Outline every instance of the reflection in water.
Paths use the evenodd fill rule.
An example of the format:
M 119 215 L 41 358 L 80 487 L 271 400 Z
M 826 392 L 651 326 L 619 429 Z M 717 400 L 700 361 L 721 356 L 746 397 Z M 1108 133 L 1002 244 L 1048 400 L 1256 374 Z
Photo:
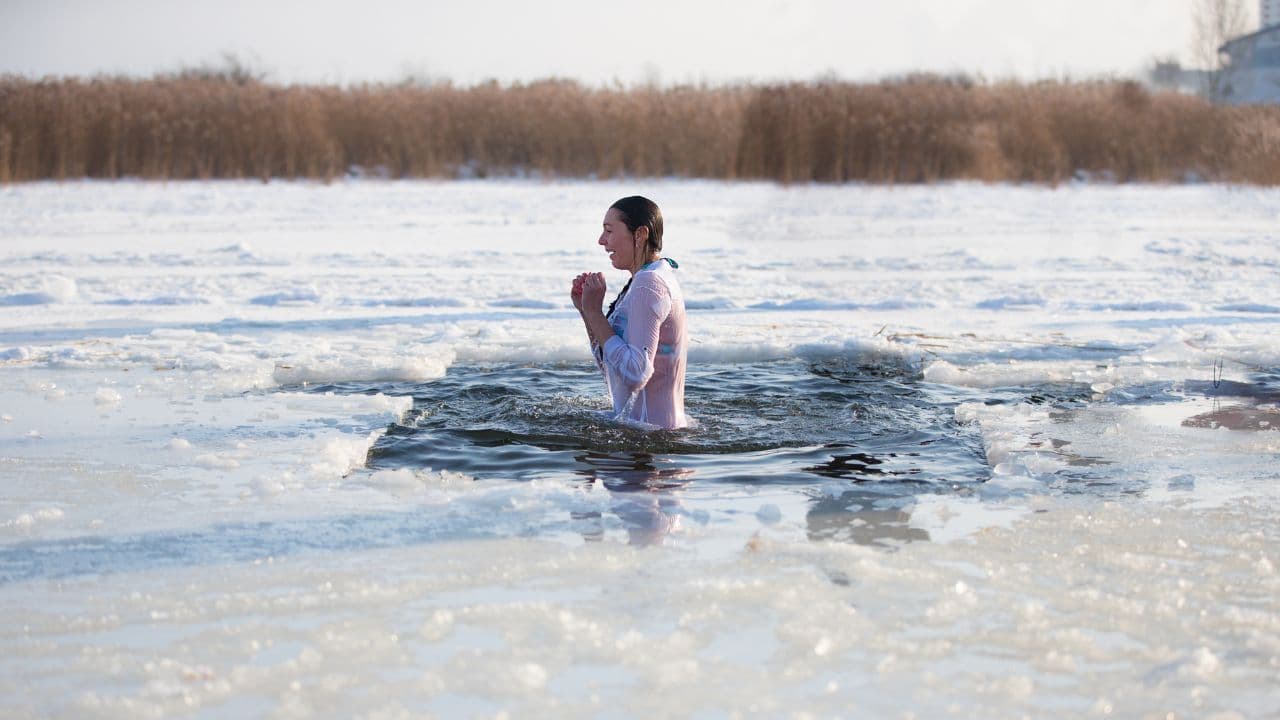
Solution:
M 607 487 L 618 492 L 637 491 L 650 491 L 683 487 L 691 480 L 695 470 L 671 466 L 672 460 L 658 457 L 648 453 L 622 453 L 612 454 L 589 451 L 575 455 L 575 459 L 582 467 L 576 471 L 580 475 L 602 482 Z
M 683 519 L 688 513 L 680 497 L 695 477 L 695 470 L 673 466 L 675 459 L 644 453 L 624 453 L 612 454 L 588 452 L 576 456 L 582 466 L 577 472 L 607 490 L 612 496 L 611 511 L 623 524 L 631 545 L 661 545 L 669 535 L 680 531 Z M 881 483 L 875 491 L 850 490 L 835 497 L 815 497 L 805 517 L 807 535 L 811 540 L 850 542 L 889 549 L 905 542 L 930 540 L 927 530 L 911 527 L 909 508 L 916 496 L 905 488 L 896 487 L 888 494 Z M 805 469 L 816 474 L 842 478 L 885 475 L 878 467 L 885 461 L 865 453 L 835 455 L 823 465 Z M 598 513 L 570 513 L 588 542 L 604 540 L 604 516 Z
M 1223 407 L 1215 407 L 1212 411 L 1191 416 L 1182 421 L 1182 425 L 1186 427 L 1251 431 L 1271 431 L 1280 430 L 1280 410 L 1267 407 L 1259 407 L 1240 404 Z
M 692 480 L 695 471 L 685 468 L 661 466 L 671 462 L 646 453 L 610 454 L 586 451 L 575 458 L 583 467 L 577 473 L 600 483 L 615 499 L 610 509 L 622 521 L 632 545 L 661 545 L 668 535 L 680 529 L 683 506 L 677 493 Z M 593 518 L 571 513 L 573 520 L 595 520 L 595 523 L 586 523 L 583 538 L 589 542 L 603 540 L 603 519 L 598 512 Z
M 843 541 L 878 547 L 892 547 L 897 544 L 915 541 L 928 541 L 930 537 L 927 531 L 909 526 L 910 514 L 905 508 L 912 500 L 910 496 L 898 497 L 855 491 L 842 492 L 838 497 L 826 497 L 816 500 L 806 515 L 807 534 L 810 540 Z
M 858 480 L 872 479 L 886 474 L 885 470 L 881 468 L 885 461 L 870 454 L 858 452 L 834 455 L 828 460 L 822 463 L 804 468 L 805 471 L 832 478 L 844 478 Z M 895 457 L 892 453 L 888 457 Z
M 1108 399 L 1119 403 L 1156 399 L 1172 403 L 1183 397 L 1201 397 L 1213 399 L 1212 410 L 1184 418 L 1181 423 L 1184 427 L 1246 431 L 1280 431 L 1280 375 L 1274 371 L 1257 371 L 1250 374 L 1244 382 L 1216 378 L 1211 381 L 1188 379 L 1169 387 L 1153 384 L 1147 384 L 1112 392 Z
M 612 510 L 623 523 L 627 530 L 630 545 L 661 545 L 668 535 L 680 529 L 682 509 L 679 499 L 662 491 L 657 491 L 658 495 L 636 495 L 619 501 L 613 505 Z

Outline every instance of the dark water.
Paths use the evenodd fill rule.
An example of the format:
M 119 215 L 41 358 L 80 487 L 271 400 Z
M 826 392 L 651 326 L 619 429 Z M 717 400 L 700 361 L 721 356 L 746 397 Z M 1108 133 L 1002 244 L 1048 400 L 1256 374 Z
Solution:
M 332 385 L 314 389 L 342 392 L 381 392 L 414 397 L 414 407 L 403 423 L 393 426 L 370 452 L 369 465 L 373 469 L 424 468 L 462 472 L 475 477 L 521 480 L 552 477 L 598 479 L 614 484 L 698 483 L 809 484 L 834 480 L 907 492 L 970 486 L 990 477 L 977 429 L 956 423 L 954 407 L 963 401 L 1071 403 L 1081 395 L 1080 387 L 986 390 L 979 399 L 970 391 L 925 383 L 913 369 L 901 366 L 794 360 L 764 363 L 693 366 L 688 373 L 686 407 L 698 426 L 677 431 L 646 432 L 607 420 L 608 399 L 596 368 L 580 364 L 453 366 L 444 378 L 424 384 Z
M 810 537 L 888 546 L 929 537 L 908 523 L 911 504 L 922 494 L 971 494 L 991 477 L 978 428 L 956 422 L 955 407 L 962 402 L 1045 404 L 1066 413 L 1091 401 L 1089 387 L 1071 384 L 972 390 L 924 382 L 916 368 L 897 364 L 870 364 L 838 360 L 794 360 L 758 363 L 694 365 L 687 375 L 686 408 L 698 425 L 678 431 L 643 431 L 608 420 L 609 403 L 599 371 L 586 363 L 454 365 L 444 378 L 421 384 L 339 384 L 309 389 L 345 393 L 377 392 L 413 396 L 414 405 L 402 424 L 393 425 L 369 452 L 369 468 L 454 470 L 482 480 L 566 480 L 610 491 L 616 500 L 613 510 L 637 542 L 655 542 L 692 507 L 712 507 L 723 516 L 754 517 L 765 496 L 807 497 L 804 524 Z M 603 519 L 591 513 L 566 522 L 589 540 Z

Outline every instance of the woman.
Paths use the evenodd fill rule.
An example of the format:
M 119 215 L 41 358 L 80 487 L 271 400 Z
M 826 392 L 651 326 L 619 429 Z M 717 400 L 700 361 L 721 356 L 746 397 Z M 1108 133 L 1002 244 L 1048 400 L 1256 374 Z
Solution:
M 677 263 L 661 256 L 663 224 L 659 206 L 644 197 L 634 196 L 618 200 L 607 210 L 599 243 L 607 252 L 614 268 L 630 271 L 631 278 L 606 312 L 601 310 L 607 286 L 603 273 L 583 273 L 573 280 L 571 297 L 583 320 L 597 364 L 601 368 L 612 397 L 615 417 L 668 429 L 685 427 L 688 423 L 684 410 L 684 389 L 687 343 L 684 298 L 673 271 Z

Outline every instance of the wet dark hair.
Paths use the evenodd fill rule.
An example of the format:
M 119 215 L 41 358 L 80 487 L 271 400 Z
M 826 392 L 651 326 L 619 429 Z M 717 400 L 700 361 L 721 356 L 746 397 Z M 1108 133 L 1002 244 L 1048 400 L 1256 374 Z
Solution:
M 648 227 L 648 248 L 654 253 L 662 251 L 663 218 L 658 205 L 651 200 L 642 196 L 630 196 L 619 199 L 609 207 L 620 212 L 623 221 L 630 231 L 634 232 L 641 227 Z
M 658 205 L 650 199 L 638 195 L 621 198 L 611 205 L 610 209 L 618 210 L 623 222 L 633 233 L 641 227 L 648 228 L 647 248 L 653 255 L 662 251 L 663 219 Z M 617 304 L 625 295 L 631 284 L 630 278 L 617 296 L 611 303 L 605 317 L 611 317 Z

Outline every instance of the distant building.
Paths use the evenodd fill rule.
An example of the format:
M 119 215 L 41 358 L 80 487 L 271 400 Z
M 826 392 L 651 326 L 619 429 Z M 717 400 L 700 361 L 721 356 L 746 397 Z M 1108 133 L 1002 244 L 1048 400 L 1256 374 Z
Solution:
M 1265 28 L 1276 25 L 1280 25 L 1280 0 L 1260 0 L 1260 28 Z
M 1280 22 L 1273 22 L 1257 31 L 1228 41 L 1219 50 L 1227 59 L 1219 85 L 1218 95 L 1222 101 L 1235 104 L 1280 104 Z M 1261 9 L 1263 21 L 1280 15 L 1280 0 L 1263 0 Z
M 1212 101 L 1234 104 L 1280 104 L 1280 0 L 1259 0 L 1260 28 L 1256 31 L 1227 41 L 1218 50 L 1221 61 L 1220 69 L 1185 69 L 1175 60 L 1157 62 L 1148 72 L 1147 83 L 1156 88 L 1198 94 Z

